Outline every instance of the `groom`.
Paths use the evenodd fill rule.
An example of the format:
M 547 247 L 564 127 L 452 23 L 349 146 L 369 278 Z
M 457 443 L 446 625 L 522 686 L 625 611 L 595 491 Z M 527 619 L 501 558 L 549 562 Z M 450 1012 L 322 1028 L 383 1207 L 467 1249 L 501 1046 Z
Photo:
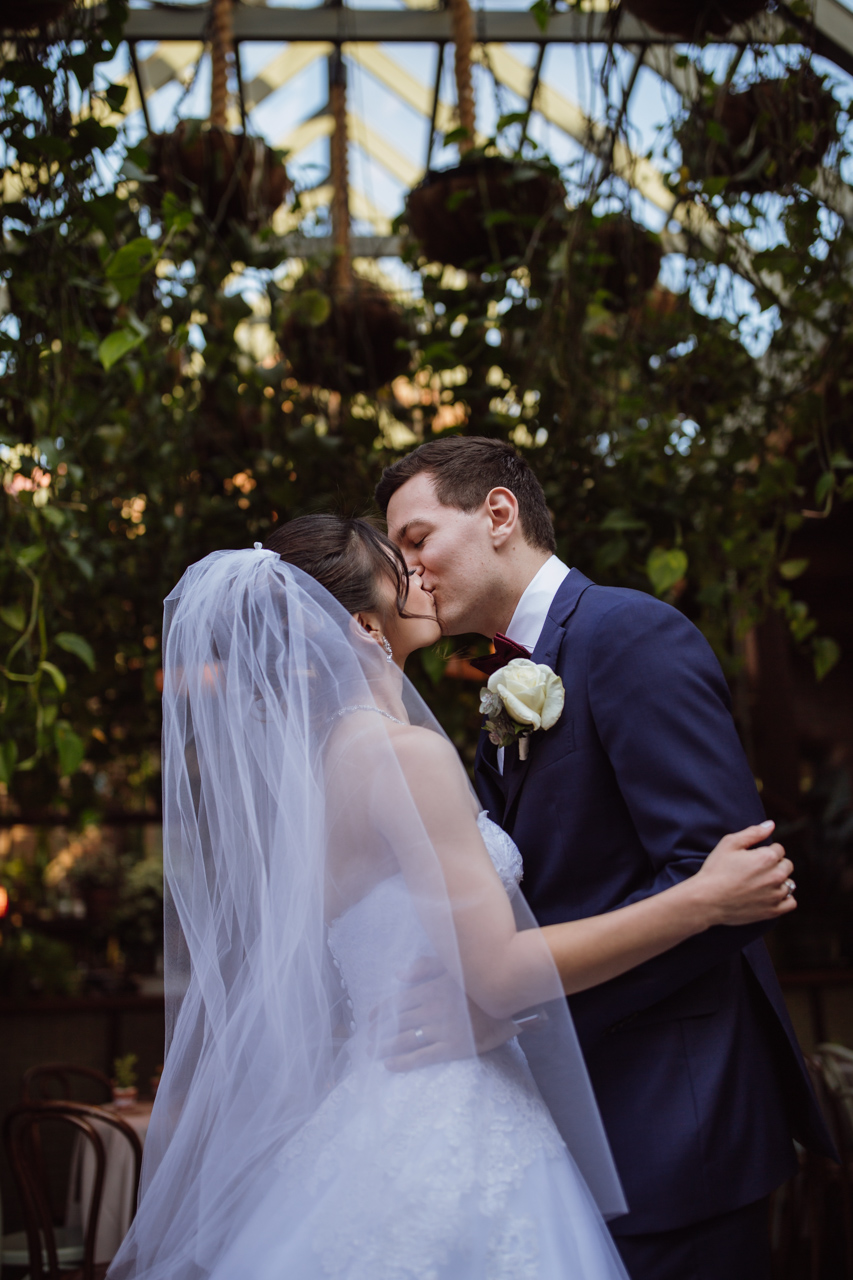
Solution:
M 499 750 L 482 733 L 474 770 L 483 807 L 512 835 L 524 858 L 524 894 L 541 925 L 602 913 L 656 893 L 695 871 L 722 835 L 763 820 L 762 807 L 731 717 L 728 689 L 704 637 L 678 611 L 642 592 L 601 587 L 557 558 L 552 524 L 541 485 L 515 449 L 491 438 L 453 437 L 428 442 L 386 470 L 375 493 L 393 539 L 434 597 L 445 634 L 499 636 L 498 665 L 525 650 L 558 673 L 565 686 L 565 709 L 554 728 L 533 734 L 523 761 L 517 745 Z M 571 998 L 570 1004 L 630 1210 L 610 1226 L 632 1280 L 761 1280 L 769 1274 L 767 1196 L 798 1167 L 791 1138 L 828 1155 L 832 1150 L 761 934 L 764 927 L 714 928 L 623 976 Z

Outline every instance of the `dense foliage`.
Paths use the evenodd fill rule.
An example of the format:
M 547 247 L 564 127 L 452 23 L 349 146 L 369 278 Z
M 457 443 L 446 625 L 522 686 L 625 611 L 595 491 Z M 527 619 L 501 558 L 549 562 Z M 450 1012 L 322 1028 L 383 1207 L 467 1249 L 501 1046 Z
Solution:
M 744 637 L 768 606 L 782 611 L 822 677 L 838 656 L 833 636 L 821 635 L 795 591 L 806 562 L 789 544 L 809 511 L 826 515 L 853 492 L 849 458 L 850 228 L 833 210 L 828 182 L 815 194 L 815 172 L 791 161 L 783 186 L 751 192 L 720 175 L 718 154 L 705 177 L 673 159 L 672 189 L 692 206 L 683 292 L 653 286 L 661 248 L 616 207 L 621 190 L 604 166 L 594 184 L 570 188 L 572 210 L 558 210 L 530 253 L 468 274 L 411 258 L 423 281 L 423 297 L 411 303 L 412 371 L 373 396 L 301 386 L 278 338 L 295 315 L 320 327 L 330 315 L 320 268 L 300 290 L 280 269 L 287 250 L 273 233 L 210 220 L 198 200 L 154 196 L 147 151 L 122 144 L 123 86 L 95 89 L 95 67 L 110 60 L 120 38 L 124 4 L 109 0 L 95 29 L 91 10 L 74 10 L 52 45 L 21 41 L 0 72 L 5 179 L 0 267 L 8 298 L 0 338 L 0 503 L 0 781 L 25 813 L 61 806 L 73 817 L 114 808 L 157 808 L 161 601 L 187 564 L 218 547 L 247 545 L 278 521 L 311 509 L 365 512 L 382 465 L 431 431 L 470 431 L 512 439 L 546 484 L 562 554 L 602 581 L 653 590 L 687 610 L 709 637 L 731 676 L 740 668 Z M 475 687 L 455 679 L 449 648 L 425 655 L 418 676 L 460 746 L 470 753 L 477 721 Z M 743 344 L 737 306 L 709 305 L 733 285 L 734 273 L 749 278 L 763 308 L 777 307 L 779 319 L 767 352 L 756 360 Z M 721 85 L 703 71 L 700 92 L 712 103 Z M 834 103 L 832 137 L 843 139 L 847 118 Z M 837 140 L 824 162 L 837 175 L 844 145 Z M 721 127 L 712 107 L 704 125 L 712 145 Z M 507 120 L 496 148 L 518 122 Z

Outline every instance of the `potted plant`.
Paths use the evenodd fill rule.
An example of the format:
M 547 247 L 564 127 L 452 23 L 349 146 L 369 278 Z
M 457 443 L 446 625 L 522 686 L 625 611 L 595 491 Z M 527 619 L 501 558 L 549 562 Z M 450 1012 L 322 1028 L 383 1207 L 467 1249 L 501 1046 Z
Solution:
M 430 170 L 406 198 L 406 220 L 426 259 L 473 270 L 509 258 L 530 259 L 538 243 L 560 225 L 551 217 L 564 207 L 565 191 L 555 166 L 527 159 L 488 155 L 475 145 L 475 108 L 471 70 L 473 39 L 473 18 L 468 0 L 451 0 L 459 126 L 456 138 L 460 153 L 460 163 L 444 171 Z
M 754 193 L 787 187 L 798 181 L 803 171 L 814 170 L 837 135 L 838 106 L 823 79 L 806 63 L 782 77 L 763 79 L 738 92 L 714 86 L 691 109 L 675 133 L 690 180 L 725 179 L 726 191 Z
M 136 1066 L 138 1059 L 136 1054 L 130 1053 L 114 1059 L 113 1068 L 112 1090 L 113 1102 L 117 1109 L 126 1109 L 133 1106 L 137 1102 L 138 1094 Z
M 559 259 L 567 275 L 572 308 L 578 322 L 583 322 L 588 301 L 597 293 L 606 311 L 620 313 L 640 307 L 656 283 L 662 258 L 662 248 L 659 237 L 621 212 L 613 212 L 600 217 L 593 216 L 588 206 L 581 206 L 573 213 Z
M 167 190 L 187 200 L 196 195 L 207 218 L 216 225 L 229 221 L 238 221 L 253 231 L 266 224 L 283 201 L 290 185 L 286 170 L 276 153 L 260 138 L 231 133 L 223 126 L 194 119 L 184 119 L 171 133 L 151 135 L 148 144 L 151 168 L 156 177 L 156 196 Z
M 331 272 L 306 272 L 284 304 L 285 317 L 280 336 L 282 353 L 300 384 L 321 386 L 345 394 L 374 391 L 408 370 L 412 358 L 407 343 L 411 332 L 402 310 L 380 288 L 368 281 L 353 276 L 347 289 L 336 293 Z
M 155 203 L 166 190 L 185 198 L 196 194 L 207 218 L 218 226 L 227 221 L 239 221 L 253 232 L 267 223 L 282 202 L 290 185 L 281 157 L 260 138 L 231 133 L 226 126 L 228 98 L 227 81 L 229 64 L 233 59 L 232 0 L 214 0 L 211 21 L 211 59 L 212 67 L 210 123 L 199 120 L 182 120 L 170 134 L 153 134 L 149 139 L 150 164 L 157 181 L 142 190 Z
M 564 207 L 565 190 L 553 165 L 533 161 L 512 159 L 471 149 L 464 154 L 458 165 L 443 171 L 430 170 L 409 194 L 406 205 L 406 219 L 427 260 L 446 263 L 462 269 L 473 269 L 512 257 L 522 259 L 529 255 L 534 235 L 539 242 L 551 240 L 560 223 L 553 216 Z
M 700 40 L 708 34 L 723 35 L 733 26 L 747 21 L 766 7 L 766 0 L 702 0 L 697 4 L 685 4 L 683 0 L 623 0 L 624 9 L 648 25 L 661 32 L 680 35 L 691 40 Z

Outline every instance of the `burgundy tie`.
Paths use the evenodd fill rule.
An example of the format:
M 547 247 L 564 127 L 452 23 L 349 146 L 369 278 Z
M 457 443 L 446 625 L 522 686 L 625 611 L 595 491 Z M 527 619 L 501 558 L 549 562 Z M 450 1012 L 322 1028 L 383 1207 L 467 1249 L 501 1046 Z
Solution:
M 523 646 L 517 644 L 504 635 L 498 633 L 494 638 L 494 653 L 478 658 L 470 660 L 470 664 L 478 670 L 489 676 L 515 658 L 530 658 L 530 651 Z

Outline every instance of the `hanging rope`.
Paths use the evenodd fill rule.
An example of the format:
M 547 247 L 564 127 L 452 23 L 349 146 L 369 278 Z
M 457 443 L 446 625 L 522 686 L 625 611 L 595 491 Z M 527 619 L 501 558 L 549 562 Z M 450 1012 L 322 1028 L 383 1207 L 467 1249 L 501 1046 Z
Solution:
M 336 50 L 329 58 L 329 81 L 330 109 L 334 125 L 330 141 L 330 174 L 333 190 L 331 209 L 332 221 L 332 234 L 335 256 L 332 272 L 332 292 L 339 296 L 349 292 L 352 284 L 352 272 L 349 245 L 350 221 L 348 199 L 348 150 L 346 72 L 340 50 Z
M 211 23 L 211 58 L 212 68 L 210 124 L 225 128 L 227 124 L 228 84 L 228 63 L 233 54 L 233 0 L 213 0 Z
M 450 0 L 451 21 L 455 48 L 455 73 L 459 121 L 459 127 L 467 131 L 467 137 L 460 140 L 458 144 L 460 153 L 464 153 L 474 147 L 475 129 L 475 104 L 472 77 L 472 52 L 474 40 L 474 19 L 468 0 Z

